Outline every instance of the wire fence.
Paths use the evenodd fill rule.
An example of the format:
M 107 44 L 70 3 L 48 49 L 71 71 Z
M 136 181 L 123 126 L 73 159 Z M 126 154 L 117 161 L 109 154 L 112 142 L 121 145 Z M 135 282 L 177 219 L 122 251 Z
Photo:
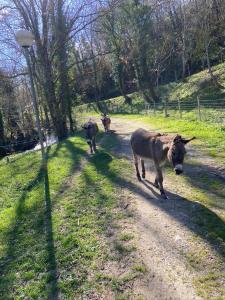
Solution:
M 167 101 L 163 101 L 159 103 L 145 104 L 147 103 L 133 103 L 132 105 L 124 104 L 117 104 L 114 102 L 107 102 L 107 109 L 108 113 L 125 114 L 144 114 L 156 116 L 161 116 L 173 118 L 178 119 L 183 119 L 196 121 L 201 121 L 209 123 L 221 124 L 225 125 L 225 99 L 205 99 L 198 97 L 195 99 L 184 101 L 179 100 Z M 86 112 L 90 112 L 93 111 L 93 108 L 87 106 L 85 109 Z
M 196 121 L 200 121 L 219 124 L 225 124 L 225 99 L 214 99 L 212 100 L 198 97 L 190 101 L 182 101 L 178 100 L 169 102 L 165 101 L 162 106 L 156 104 L 156 108 L 146 106 L 148 115 L 151 113 L 156 114 L 160 113 L 166 117 L 170 117 L 178 119 L 184 119 Z

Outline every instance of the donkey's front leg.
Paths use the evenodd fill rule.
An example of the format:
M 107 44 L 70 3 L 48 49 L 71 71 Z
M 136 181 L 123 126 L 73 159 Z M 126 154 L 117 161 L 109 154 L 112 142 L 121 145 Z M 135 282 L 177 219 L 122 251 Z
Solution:
M 158 181 L 157 177 L 158 179 L 157 175 L 156 175 L 154 183 L 154 186 L 159 189 L 159 185 Z
M 144 161 L 145 160 L 141 159 L 142 173 L 142 178 L 145 179 L 145 168 Z
M 138 156 L 134 154 L 133 157 L 134 155 L 134 162 L 136 170 L 136 175 L 139 181 L 141 181 L 141 178 L 138 167 Z
M 167 197 L 164 190 L 163 185 L 163 176 L 161 168 L 158 166 L 156 166 L 156 171 L 157 175 L 155 180 L 155 184 L 157 187 L 157 183 L 160 190 L 161 196 L 165 199 L 167 199 Z

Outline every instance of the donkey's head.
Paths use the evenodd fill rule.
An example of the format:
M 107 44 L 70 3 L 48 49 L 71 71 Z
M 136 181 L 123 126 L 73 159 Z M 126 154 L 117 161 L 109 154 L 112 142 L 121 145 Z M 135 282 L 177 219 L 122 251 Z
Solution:
M 81 127 L 84 129 L 85 129 L 86 133 L 86 138 L 87 140 L 91 140 L 93 136 L 94 132 L 93 132 L 95 127 L 95 123 L 91 121 L 91 119 Z
M 167 156 L 168 156 L 168 159 L 172 164 L 174 168 L 176 175 L 179 175 L 183 173 L 183 167 L 184 157 L 186 152 L 185 147 L 186 144 L 196 138 L 194 137 L 192 138 L 187 140 L 183 138 L 180 135 L 176 135 L 173 139 L 170 145 Z

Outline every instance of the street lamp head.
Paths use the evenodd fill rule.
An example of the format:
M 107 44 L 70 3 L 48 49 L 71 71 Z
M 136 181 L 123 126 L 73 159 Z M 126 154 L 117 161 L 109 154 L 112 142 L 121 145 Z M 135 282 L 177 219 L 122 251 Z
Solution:
M 28 47 L 32 46 L 32 45 L 34 41 L 34 37 L 32 33 L 30 31 L 26 30 L 20 30 L 18 31 L 17 31 L 16 35 L 16 39 L 19 45 L 24 48 L 28 48 Z

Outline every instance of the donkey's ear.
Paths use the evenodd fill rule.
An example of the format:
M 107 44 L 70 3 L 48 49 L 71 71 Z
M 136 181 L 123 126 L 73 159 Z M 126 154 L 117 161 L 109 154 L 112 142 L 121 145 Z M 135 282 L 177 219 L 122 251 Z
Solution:
M 177 134 L 178 135 L 175 135 L 173 139 L 173 143 L 176 143 L 182 140 L 182 137 L 181 136 Z
M 183 139 L 182 137 L 182 143 L 186 144 L 195 139 L 197 138 L 195 137 L 194 137 L 190 139 Z

